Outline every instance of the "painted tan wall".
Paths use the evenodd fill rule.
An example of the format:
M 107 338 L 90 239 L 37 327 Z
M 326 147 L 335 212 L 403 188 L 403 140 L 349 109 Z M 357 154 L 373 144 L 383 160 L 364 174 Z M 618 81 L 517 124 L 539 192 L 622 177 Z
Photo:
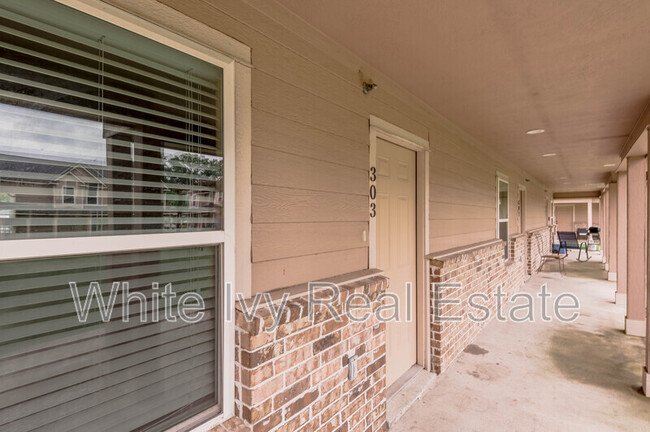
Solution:
M 600 226 L 600 212 L 599 214 L 600 207 L 599 203 L 592 203 L 592 224 L 595 226 Z
M 578 228 L 588 228 L 588 203 L 572 203 L 568 204 L 555 204 L 555 218 L 558 225 L 558 229 L 562 231 L 574 231 Z M 599 207 L 598 203 L 592 203 L 592 225 L 599 226 Z
M 493 153 L 387 78 L 274 3 L 266 0 L 235 1 L 159 0 L 165 4 L 248 45 L 252 50 L 252 266 L 253 293 L 368 268 L 368 243 L 362 236 L 368 228 L 369 115 L 374 115 L 429 140 L 431 146 L 430 185 L 430 252 L 496 238 L 496 171 L 508 175 L 510 183 L 510 233 L 516 233 L 517 184 L 527 187 L 527 230 L 545 225 L 545 194 L 544 187 L 526 179 L 527 175 Z M 109 0 L 114 4 L 156 22 L 155 16 L 147 17 L 147 8 L 132 0 Z M 368 96 L 361 92 L 360 70 L 380 85 Z
M 563 205 L 555 205 L 555 219 L 558 227 L 558 231 L 573 231 L 574 221 L 573 217 L 574 209 L 574 204 L 567 204 Z
M 588 228 L 588 203 L 575 203 L 575 216 L 574 227 L 576 228 L 580 227 L 581 228 Z
M 545 191 L 543 187 L 537 184 L 531 184 L 531 182 L 526 182 L 527 188 L 526 192 L 527 198 L 526 223 L 526 229 L 529 230 L 541 227 L 547 225 L 547 218 L 552 214 L 551 194 Z

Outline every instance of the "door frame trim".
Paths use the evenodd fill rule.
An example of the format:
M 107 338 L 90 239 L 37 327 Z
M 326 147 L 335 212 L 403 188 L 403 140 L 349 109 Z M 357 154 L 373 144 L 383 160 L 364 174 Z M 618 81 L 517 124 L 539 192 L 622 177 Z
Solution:
M 518 183 L 518 198 L 521 202 L 520 216 L 519 225 L 520 223 L 519 229 L 521 235 L 526 232 L 528 227 L 526 222 L 527 204 L 528 195 L 526 186 Z M 523 191 L 523 201 L 521 199 Z
M 427 284 L 429 268 L 429 264 L 425 257 L 429 252 L 429 167 L 430 149 L 429 140 L 423 138 L 375 116 L 370 115 L 369 124 L 370 139 L 369 144 L 370 167 L 376 167 L 377 145 L 377 137 L 394 144 L 414 151 L 416 155 L 416 295 L 416 317 L 417 363 L 429 371 L 431 370 L 430 337 L 428 329 L 430 328 L 430 315 L 428 306 L 430 302 L 430 295 Z M 369 268 L 376 268 L 376 248 L 377 240 L 376 221 L 375 217 L 369 217 Z M 369 198 L 369 206 L 375 201 Z M 369 178 L 370 186 L 374 183 Z

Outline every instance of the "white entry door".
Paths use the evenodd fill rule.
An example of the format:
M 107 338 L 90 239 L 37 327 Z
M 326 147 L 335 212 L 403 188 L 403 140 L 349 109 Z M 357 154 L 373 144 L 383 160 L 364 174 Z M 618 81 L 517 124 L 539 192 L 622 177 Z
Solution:
M 377 175 L 376 227 L 377 237 L 377 267 L 383 270 L 390 279 L 388 292 L 396 294 L 400 299 L 399 321 L 387 322 L 387 385 L 392 384 L 416 363 L 417 347 L 417 330 L 415 302 L 416 268 L 416 152 L 407 149 L 378 138 L 376 163 Z M 407 295 L 407 283 L 411 284 L 411 295 Z

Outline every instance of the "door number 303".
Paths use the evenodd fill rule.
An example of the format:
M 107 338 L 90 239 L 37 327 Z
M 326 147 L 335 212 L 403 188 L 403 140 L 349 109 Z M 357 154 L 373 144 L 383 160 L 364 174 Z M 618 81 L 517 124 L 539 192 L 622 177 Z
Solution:
M 373 218 L 376 216 L 376 203 L 374 202 L 376 198 L 376 187 L 375 183 L 376 179 L 376 167 L 372 166 L 374 167 L 370 167 L 370 178 L 369 176 L 370 184 L 369 194 L 370 202 L 370 217 Z

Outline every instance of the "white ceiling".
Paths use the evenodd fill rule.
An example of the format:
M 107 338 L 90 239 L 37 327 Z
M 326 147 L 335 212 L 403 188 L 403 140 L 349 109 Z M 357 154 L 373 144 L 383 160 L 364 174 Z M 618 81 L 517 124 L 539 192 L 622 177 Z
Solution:
M 618 155 L 635 123 L 642 113 L 650 95 L 650 0 L 304 0 L 278 0 L 283 5 L 384 73 L 471 134 L 508 157 L 555 191 L 580 191 L 597 190 L 615 168 L 602 165 L 619 163 Z M 529 136 L 524 131 L 538 128 L 547 129 L 545 134 Z M 558 156 L 541 157 L 552 152 Z

